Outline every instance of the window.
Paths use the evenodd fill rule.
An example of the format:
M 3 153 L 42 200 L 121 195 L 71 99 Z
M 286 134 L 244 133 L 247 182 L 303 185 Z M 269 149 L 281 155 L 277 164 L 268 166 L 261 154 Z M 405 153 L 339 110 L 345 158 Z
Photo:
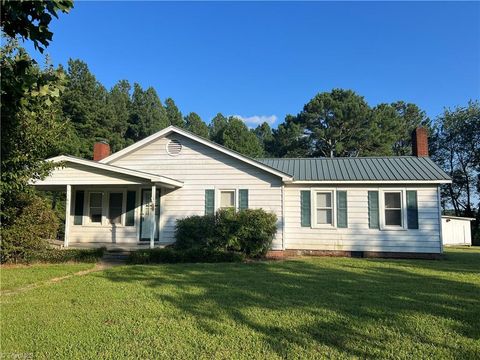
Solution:
M 109 196 L 109 203 L 108 216 L 110 224 L 121 224 L 121 220 L 123 209 L 123 193 L 110 193 Z
M 220 208 L 224 209 L 228 208 L 232 208 L 235 209 L 235 190 L 224 190 L 220 191 Z
M 103 193 L 97 192 L 93 192 L 89 194 L 89 212 L 90 222 L 93 223 L 97 223 L 101 224 L 102 220 L 103 210 Z
M 402 227 L 402 193 L 399 191 L 395 192 L 384 192 L 384 206 L 385 226 L 395 226 Z
M 333 203 L 333 191 L 319 191 L 315 193 L 315 214 L 314 212 L 315 220 L 315 224 L 319 226 L 334 226 L 333 218 L 334 220 L 333 211 L 334 213 Z

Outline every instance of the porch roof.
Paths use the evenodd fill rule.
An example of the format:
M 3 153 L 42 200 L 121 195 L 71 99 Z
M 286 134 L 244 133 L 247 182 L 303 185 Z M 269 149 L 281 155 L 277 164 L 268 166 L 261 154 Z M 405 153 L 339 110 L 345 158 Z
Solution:
M 100 185 L 139 184 L 152 183 L 171 188 L 183 187 L 183 182 L 178 180 L 163 176 L 125 168 L 67 155 L 62 155 L 45 160 L 60 164 L 59 167 L 54 170 L 51 175 L 42 180 L 31 181 L 32 185 L 40 187 L 50 187 L 62 185 Z M 70 172 L 62 170 L 71 167 L 77 171 Z M 92 177 L 87 176 L 92 173 Z

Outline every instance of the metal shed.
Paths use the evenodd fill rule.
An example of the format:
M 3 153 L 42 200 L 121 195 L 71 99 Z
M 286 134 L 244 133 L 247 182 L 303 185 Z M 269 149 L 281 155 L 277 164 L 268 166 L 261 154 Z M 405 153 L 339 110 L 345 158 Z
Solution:
M 442 232 L 443 244 L 447 246 L 460 245 L 471 246 L 471 221 L 476 220 L 473 218 L 450 216 L 442 215 Z

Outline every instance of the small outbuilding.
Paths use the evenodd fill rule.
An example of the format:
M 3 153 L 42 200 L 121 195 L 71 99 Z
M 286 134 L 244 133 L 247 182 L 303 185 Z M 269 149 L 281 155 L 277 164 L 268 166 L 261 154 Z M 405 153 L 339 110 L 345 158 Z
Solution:
M 442 231 L 443 245 L 451 246 L 458 245 L 471 246 L 471 221 L 476 220 L 473 218 L 442 215 Z

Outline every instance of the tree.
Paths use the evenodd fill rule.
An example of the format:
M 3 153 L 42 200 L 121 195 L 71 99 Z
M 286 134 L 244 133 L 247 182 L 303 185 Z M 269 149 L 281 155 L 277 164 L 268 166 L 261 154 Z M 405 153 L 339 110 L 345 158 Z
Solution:
M 10 41 L 0 50 L 1 80 L 1 111 L 2 115 L 1 130 L 1 194 L 0 203 L 2 224 L 8 226 L 13 220 L 18 212 L 17 201 L 21 195 L 30 191 L 28 184 L 31 179 L 41 179 L 49 173 L 54 165 L 42 161 L 46 157 L 64 144 L 65 140 L 69 138 L 69 124 L 61 121 L 59 101 L 60 94 L 64 87 L 64 72 L 60 69 L 55 69 L 51 66 L 41 69 L 15 41 Z
M 18 35 L 25 40 L 31 40 L 34 44 L 35 48 L 42 53 L 52 40 L 53 34 L 48 28 L 53 16 L 58 18 L 58 12 L 68 13 L 73 6 L 73 1 L 69 0 L 33 1 L 15 1 L 1 0 L 1 24 L 3 32 L 12 39 Z
M 434 160 L 442 166 L 452 178 L 453 182 L 443 188 L 443 197 L 448 199 L 447 204 L 452 206 L 457 216 L 464 216 L 473 217 L 475 214 L 474 205 L 474 199 L 478 199 L 479 193 L 477 188 L 480 174 L 480 163 L 479 159 L 480 145 L 480 103 L 471 101 L 467 106 L 461 107 L 457 107 L 453 110 L 447 109 L 444 112 L 436 121 L 438 126 L 436 136 L 437 142 L 434 156 Z
M 257 126 L 253 131 L 259 141 L 262 145 L 263 147 L 263 151 L 265 156 L 270 156 L 272 153 L 272 151 L 274 139 L 271 127 L 269 125 L 267 122 L 263 122 L 263 123 Z
M 309 137 L 304 132 L 304 128 L 297 122 L 295 117 L 291 115 L 287 115 L 284 123 L 280 124 L 277 129 L 273 130 L 273 138 L 274 136 L 271 152 L 273 157 L 307 157 L 311 156 L 310 151 Z
M 124 146 L 129 145 L 126 138 L 126 134 L 128 126 L 131 103 L 130 93 L 131 87 L 127 80 L 121 80 L 112 87 L 107 97 L 107 105 L 113 113 L 112 123 L 109 125 L 110 131 L 108 140 L 113 151 L 117 151 L 123 148 Z
M 208 127 L 203 121 L 197 113 L 191 112 L 185 118 L 185 126 L 187 130 L 195 134 L 208 139 L 209 131 Z
M 209 125 L 209 136 L 211 140 L 220 144 L 222 143 L 223 130 L 224 130 L 228 123 L 228 119 L 220 113 L 217 113 L 217 114 L 211 121 Z
M 399 119 L 398 127 L 394 130 L 397 136 L 393 146 L 393 154 L 398 156 L 411 155 L 412 148 L 411 137 L 413 130 L 421 126 L 426 128 L 432 134 L 431 122 L 424 111 L 420 109 L 417 105 L 400 101 L 396 102 L 391 104 L 395 111 Z
M 182 114 L 176 105 L 173 99 L 168 97 L 165 101 L 165 110 L 170 124 L 175 126 L 178 127 L 182 128 L 185 126 L 184 121 Z
M 221 133 L 220 144 L 228 148 L 250 157 L 258 157 L 263 156 L 263 149 L 261 144 L 253 132 L 251 132 L 242 120 L 234 117 L 229 117 L 227 123 L 227 124 Z
M 323 156 L 327 157 L 342 156 L 359 156 L 369 144 L 369 133 L 371 126 L 370 119 L 371 119 L 369 106 L 362 97 L 350 90 L 335 89 L 328 93 L 321 93 L 316 95 L 310 102 L 305 105 L 303 110 L 297 117 L 296 122 L 300 124 L 304 129 L 304 135 L 308 136 L 309 140 L 309 152 L 311 156 Z
M 154 88 L 150 87 L 144 91 L 138 83 L 135 83 L 133 92 L 131 109 L 129 121 L 129 125 L 126 136 L 134 142 L 138 141 L 168 126 L 169 123 L 166 112 Z
M 96 79 L 87 66 L 83 61 L 70 59 L 68 63 L 67 80 L 67 85 L 61 98 L 62 102 L 62 108 L 65 118 L 71 120 L 74 126 L 81 145 L 77 152 L 80 156 L 91 158 L 93 151 L 93 144 L 99 138 L 110 140 L 111 134 L 113 130 L 110 128 L 115 122 L 115 110 L 107 104 L 108 91 Z M 112 144 L 115 149 L 117 144 Z M 121 147 L 120 143 L 117 147 Z

